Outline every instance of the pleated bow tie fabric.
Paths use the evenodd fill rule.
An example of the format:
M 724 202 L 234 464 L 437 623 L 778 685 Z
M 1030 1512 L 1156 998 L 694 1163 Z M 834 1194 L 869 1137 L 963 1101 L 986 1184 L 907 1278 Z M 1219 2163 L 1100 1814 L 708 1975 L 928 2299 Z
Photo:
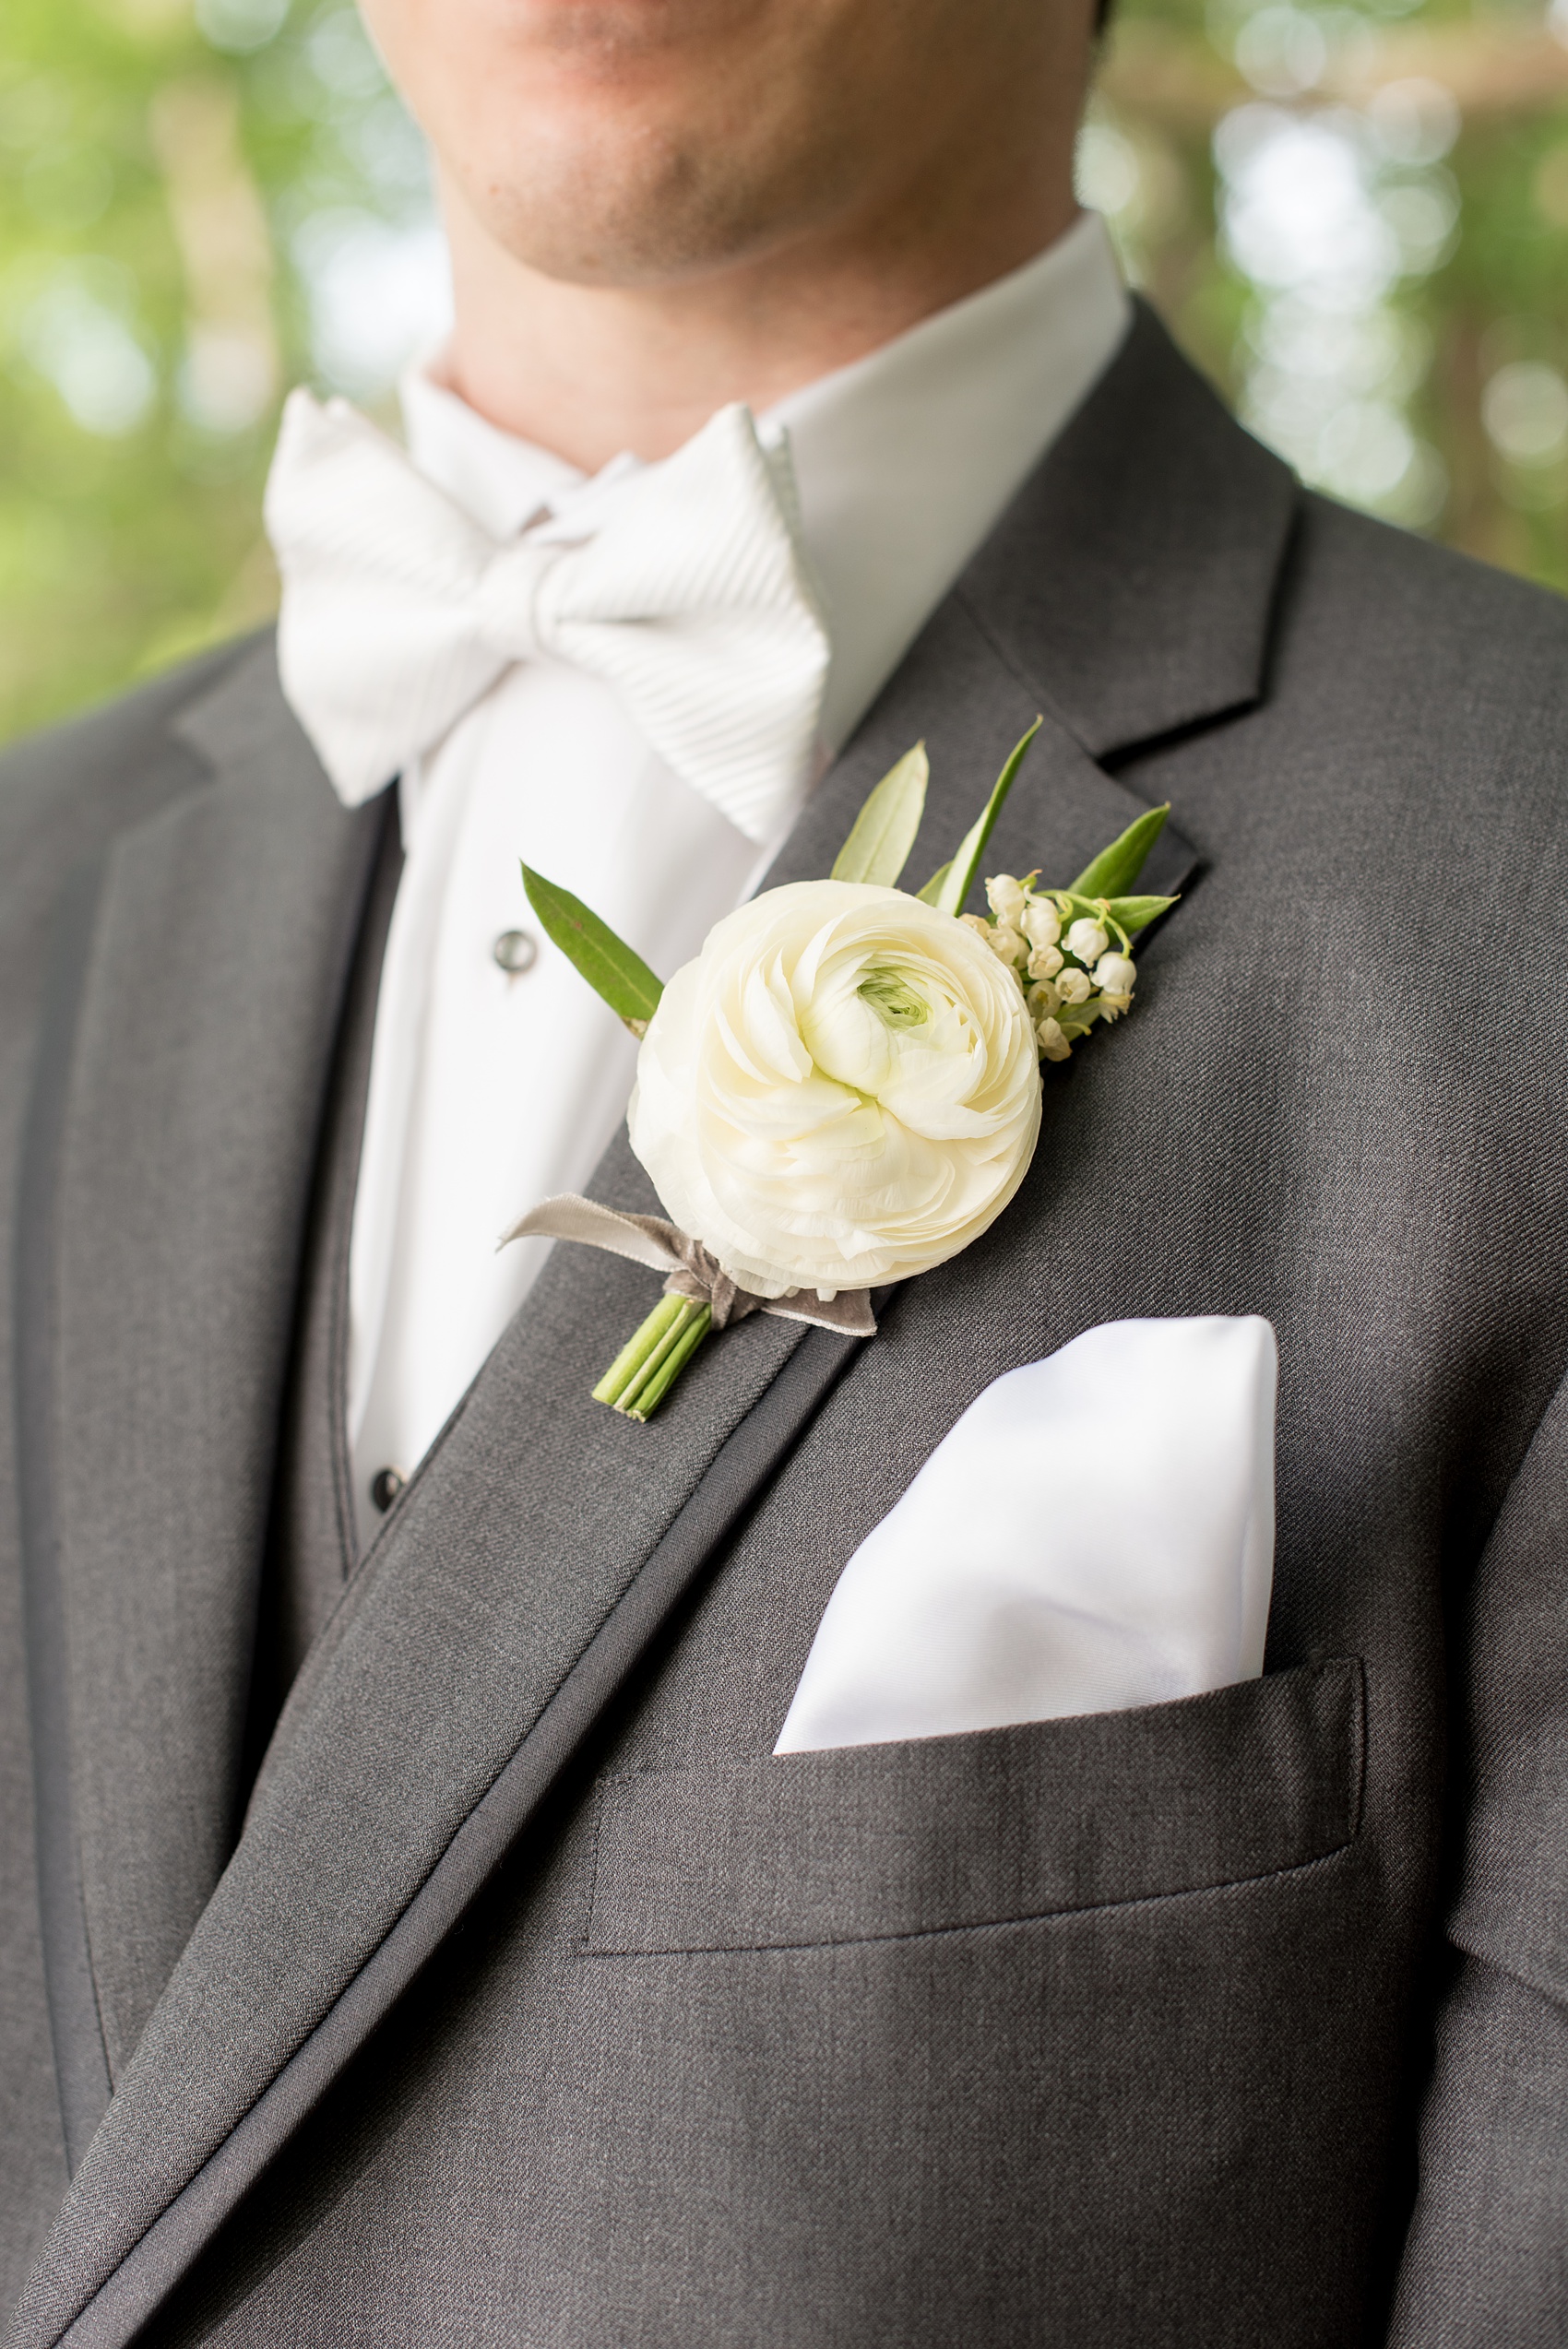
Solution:
M 502 543 L 418 470 L 399 447 L 348 404 L 295 391 L 289 400 L 267 494 L 267 521 L 284 584 L 278 640 L 283 688 L 342 800 L 357 805 L 430 750 L 513 664 L 540 658 L 566 663 L 610 685 L 662 761 L 753 840 L 768 840 L 809 775 L 829 655 L 828 636 L 796 529 L 786 452 L 764 450 L 747 408 L 726 407 L 676 455 L 656 465 L 612 468 L 572 499 L 567 512 Z

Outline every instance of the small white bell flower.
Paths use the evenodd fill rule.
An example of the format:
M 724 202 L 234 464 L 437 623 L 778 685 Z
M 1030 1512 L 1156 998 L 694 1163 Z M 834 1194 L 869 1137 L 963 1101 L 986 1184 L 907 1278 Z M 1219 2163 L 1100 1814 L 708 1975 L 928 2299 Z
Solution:
M 1028 1008 L 1036 1022 L 1053 1015 L 1061 1007 L 1062 998 L 1056 986 L 1046 981 L 1035 984 L 1028 989 L 1027 996 Z
M 981 916 L 966 913 L 958 917 L 961 923 L 974 931 L 989 944 L 992 933 L 992 925 Z
M 1053 949 L 1060 940 L 1062 928 L 1060 917 L 1053 906 L 1047 900 L 1029 901 L 1024 911 L 1020 926 L 1036 949 Z
M 1037 1031 L 1038 1040 L 1042 1056 L 1053 1062 L 1060 1062 L 1071 1056 L 1071 1047 L 1059 1023 L 1053 1018 L 1046 1018 L 1039 1023 Z
M 999 923 L 1016 930 L 1026 908 L 1026 894 L 1019 881 L 1015 877 L 1001 873 L 988 880 L 985 884 L 987 899 Z
M 1106 954 L 1109 943 L 1107 931 L 1099 921 L 1082 917 L 1073 923 L 1067 932 L 1065 942 L 1067 951 L 1087 967 L 1093 966 Z
M 1029 957 L 1028 967 L 1031 979 L 1041 981 L 1052 979 L 1063 967 L 1063 956 L 1060 948 L 1052 943 L 1036 946 Z
M 1078 1004 L 1086 1002 L 1093 991 L 1093 984 L 1087 971 L 1069 967 L 1061 973 L 1055 983 L 1062 1000 L 1069 1004 Z
M 1021 932 L 1004 922 L 988 931 L 988 941 L 992 950 L 1004 962 L 1016 968 L 1019 967 L 1028 959 L 1028 944 Z
M 1136 978 L 1135 966 L 1130 958 L 1119 953 L 1111 952 L 1102 955 L 1096 964 L 1093 973 L 1094 984 L 1106 994 L 1130 1002 Z

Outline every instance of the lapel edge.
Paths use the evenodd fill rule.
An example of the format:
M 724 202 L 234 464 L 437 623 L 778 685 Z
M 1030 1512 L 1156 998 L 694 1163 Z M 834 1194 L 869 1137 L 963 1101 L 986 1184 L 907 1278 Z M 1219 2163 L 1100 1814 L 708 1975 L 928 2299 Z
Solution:
M 159 819 L 168 801 L 138 813 L 74 867 L 55 901 L 42 988 L 34 1058 L 22 1123 L 13 1253 L 13 1406 L 25 1676 L 32 1772 L 35 1853 L 42 1964 L 67 2177 L 73 2175 L 112 2098 L 113 2085 L 88 1928 L 73 1777 L 66 1619 L 56 1504 L 58 1465 L 56 1283 L 59 1223 L 57 1183 L 80 1020 L 90 974 L 90 954 L 113 857 L 122 840 Z M 255 665 L 255 650 L 225 647 L 198 665 L 195 696 L 175 707 L 160 723 L 163 740 L 184 741 L 185 718 L 222 695 L 235 670 Z M 213 763 L 198 733 L 187 742 L 205 768 L 173 800 L 210 786 Z
M 108 868 L 107 850 L 77 868 L 59 899 L 43 990 L 36 1057 L 23 1130 L 15 1243 L 15 1416 L 26 1675 L 33 1770 L 35 1852 L 43 1969 L 67 2176 L 73 2174 L 112 2097 L 108 2053 L 91 1962 L 72 1779 L 66 1624 L 56 1511 L 56 1270 L 58 1170 L 78 1023 L 86 990 L 89 956 Z
M 723 1445 L 625 1593 L 616 1602 L 539 1718 L 459 1827 L 424 1883 L 363 1967 L 230 2134 L 64 2328 L 18 2333 L 18 2342 L 66 2349 L 125 2349 L 291 2134 L 388 2012 L 522 1833 L 579 1745 L 635 1669 L 644 1652 L 861 1347 L 820 1329 L 810 1331 Z
M 1141 295 L 1133 297 L 1134 324 L 1104 372 L 950 589 L 1005 669 L 1108 773 L 1131 756 L 1244 712 L 1265 697 L 1281 584 L 1301 514 L 1301 487 L 1288 465 L 1244 428 Z M 1058 552 L 1033 590 L 1041 544 Z

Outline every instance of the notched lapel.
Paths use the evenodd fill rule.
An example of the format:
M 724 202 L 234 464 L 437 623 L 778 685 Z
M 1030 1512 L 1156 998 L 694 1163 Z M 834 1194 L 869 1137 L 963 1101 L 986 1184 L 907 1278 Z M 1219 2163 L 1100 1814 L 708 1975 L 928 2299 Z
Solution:
M 122 2070 L 220 1873 L 232 1834 L 255 1593 L 301 1223 L 330 1038 L 375 822 L 342 813 L 282 704 L 267 647 L 241 661 L 184 721 L 194 787 L 113 846 L 103 868 L 61 1085 L 39 1374 L 49 1385 L 51 1568 L 63 1624 L 71 1784 L 89 1963 L 111 2077 Z
M 1110 369 L 970 565 L 956 592 L 1009 667 L 1095 758 L 1113 760 L 1147 743 L 1253 706 L 1263 693 L 1281 565 L 1296 517 L 1298 488 L 1289 468 L 1241 430 L 1141 301 L 1129 334 Z
M 925 740 L 932 771 L 924 813 L 904 883 L 917 889 L 951 856 L 982 806 L 1004 759 L 1037 717 L 1043 718 L 987 850 L 986 872 L 1040 872 L 1047 885 L 1064 885 L 1102 848 L 1147 808 L 1145 801 L 1102 768 L 1028 683 L 1009 669 L 960 597 L 944 601 L 792 833 L 767 877 L 767 884 L 819 876 L 829 869 L 863 801 L 882 774 L 917 740 Z M 1148 870 L 1148 885 L 1164 893 L 1180 889 L 1196 866 L 1194 852 L 1175 825 L 1169 823 Z
M 928 742 L 933 778 L 908 878 L 916 888 L 954 851 L 1014 743 L 1038 713 L 1046 718 L 994 836 L 988 869 L 1022 872 L 1039 864 L 1048 882 L 1067 881 L 1146 805 L 1115 778 L 1115 762 L 1150 742 L 1246 709 L 1263 694 L 1277 577 L 1294 521 L 1298 491 L 1289 470 L 1239 427 L 1141 302 L 1127 338 L 1104 377 L 944 599 L 786 843 L 769 880 L 808 878 L 827 871 L 861 803 L 882 773 L 918 738 Z M 1190 882 L 1199 860 L 1175 810 L 1139 885 L 1174 895 Z

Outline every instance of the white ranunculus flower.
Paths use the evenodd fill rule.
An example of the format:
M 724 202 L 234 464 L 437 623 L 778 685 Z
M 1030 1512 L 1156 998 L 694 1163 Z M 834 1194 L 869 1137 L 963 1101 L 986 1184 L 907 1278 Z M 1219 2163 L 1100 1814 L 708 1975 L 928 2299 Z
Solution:
M 890 887 L 821 880 L 770 890 L 715 925 L 700 955 L 668 983 L 642 1045 L 628 1120 L 632 1146 L 651 1176 L 666 1212 L 754 1293 L 773 1298 L 790 1288 L 858 1289 L 923 1272 L 955 1255 L 987 1228 L 1013 1197 L 1030 1162 L 1041 1115 L 1037 1047 L 1019 979 L 968 925 Z

